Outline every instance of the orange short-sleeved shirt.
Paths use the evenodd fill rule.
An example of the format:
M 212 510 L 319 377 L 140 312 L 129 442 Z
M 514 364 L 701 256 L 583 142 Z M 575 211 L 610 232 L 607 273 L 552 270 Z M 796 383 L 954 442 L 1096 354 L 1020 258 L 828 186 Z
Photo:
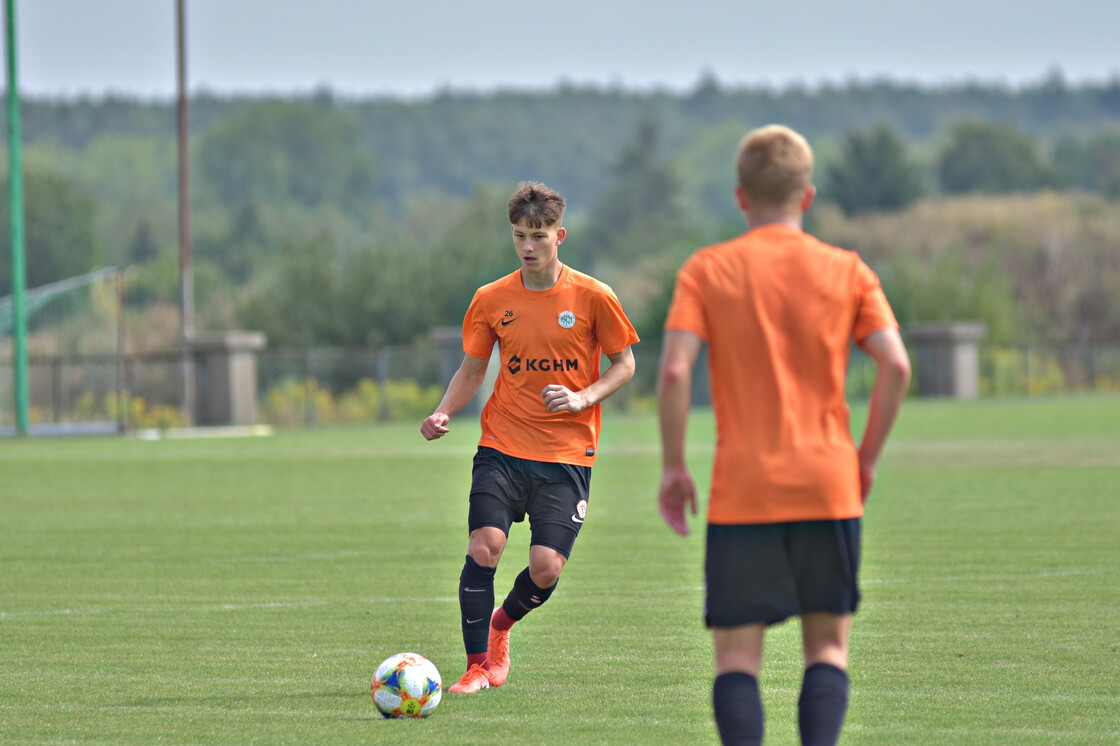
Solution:
M 493 448 L 508 455 L 531 460 L 591 466 L 595 460 L 601 421 L 600 404 L 578 412 L 549 412 L 539 393 L 550 383 L 581 391 L 600 377 L 600 356 L 616 354 L 640 340 L 610 286 L 565 265 L 554 287 L 540 292 L 524 288 L 519 270 L 477 290 L 463 321 L 464 352 L 475 358 L 490 358 L 494 343 L 498 343 L 501 363 L 494 389 L 481 414 L 482 433 L 479 445 Z
M 851 343 L 897 323 L 876 275 L 855 253 L 830 246 L 790 226 L 768 225 L 753 229 L 733 240 L 698 250 L 680 269 L 665 329 L 692 332 L 707 341 L 713 406 L 717 423 L 717 443 L 708 515 L 711 524 L 747 524 L 842 519 L 862 516 L 857 453 L 850 431 L 849 409 L 843 391 Z

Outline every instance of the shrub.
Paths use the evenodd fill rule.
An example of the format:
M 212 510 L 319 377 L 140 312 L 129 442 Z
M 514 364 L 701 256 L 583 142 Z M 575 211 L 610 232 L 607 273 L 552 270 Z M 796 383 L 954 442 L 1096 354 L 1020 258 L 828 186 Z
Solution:
M 402 421 L 422 418 L 431 413 L 438 404 L 442 393 L 439 386 L 424 387 L 413 381 L 387 381 L 381 384 L 367 378 L 361 379 L 355 387 L 341 392 L 335 397 L 314 379 L 308 378 L 303 380 L 289 379 L 266 392 L 260 401 L 260 418 L 265 423 L 281 426 L 308 424 L 350 423 L 382 421 Z

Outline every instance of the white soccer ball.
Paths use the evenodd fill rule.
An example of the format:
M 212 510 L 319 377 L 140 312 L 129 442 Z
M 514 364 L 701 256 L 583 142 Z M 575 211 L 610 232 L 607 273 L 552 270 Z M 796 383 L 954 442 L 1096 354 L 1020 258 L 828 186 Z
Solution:
M 379 665 L 371 682 L 371 696 L 379 712 L 386 718 L 421 718 L 429 716 L 439 703 L 442 696 L 441 677 L 435 665 L 422 655 L 406 652 L 391 656 Z

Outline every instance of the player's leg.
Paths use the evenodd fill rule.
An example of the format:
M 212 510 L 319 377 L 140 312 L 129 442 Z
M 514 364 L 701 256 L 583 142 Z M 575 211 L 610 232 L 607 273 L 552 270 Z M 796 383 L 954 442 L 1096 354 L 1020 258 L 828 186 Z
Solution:
M 510 631 L 515 623 L 523 619 L 527 614 L 543 605 L 556 589 L 559 577 L 577 534 L 563 525 L 546 524 L 533 529 L 533 542 L 544 541 L 560 547 L 535 543 L 530 546 L 530 563 L 516 578 L 512 588 L 503 602 L 494 612 L 490 620 L 490 629 L 488 645 L 488 666 L 491 686 L 501 686 L 507 680 L 510 664 Z
M 485 525 L 471 531 L 467 555 L 460 578 L 459 595 L 462 629 L 468 665 L 478 664 L 487 667 L 487 643 L 490 617 L 495 601 L 494 580 L 496 569 L 507 540 L 506 532 L 497 526 Z
M 521 466 L 531 489 L 526 504 L 526 512 L 530 519 L 531 537 L 529 564 L 517 577 L 513 586 L 491 624 L 500 630 L 508 628 L 544 603 L 553 592 L 587 515 L 590 478 L 590 467 L 530 461 L 522 461 Z
M 553 593 L 587 514 L 591 468 L 572 465 L 526 461 L 522 465 L 526 476 L 532 486 L 526 507 L 530 520 L 531 538 L 529 565 L 516 577 L 513 587 L 500 607 L 495 610 L 490 622 L 489 665 L 491 686 L 500 686 L 507 679 L 510 662 L 510 629 L 530 612 L 544 604 Z
M 468 550 L 460 577 L 459 596 L 462 634 L 467 658 L 467 670 L 458 682 L 449 687 L 449 691 L 455 693 L 473 693 L 489 686 L 489 678 L 486 671 L 490 613 L 493 608 L 495 596 L 494 579 L 497 564 L 504 549 L 507 537 L 503 530 L 494 526 L 482 526 L 471 531 Z
M 722 744 L 741 746 L 761 744 L 764 730 L 764 715 L 758 681 L 764 644 L 765 624 L 751 624 L 737 627 L 712 629 L 715 656 L 716 674 L 712 690 L 713 713 Z
M 522 619 L 530 612 L 544 604 L 556 588 L 560 574 L 567 560 L 567 555 L 552 547 L 538 544 L 530 546 L 530 563 L 516 578 L 513 587 L 500 607 L 496 611 L 495 621 L 491 624 L 505 630 L 512 627 L 513 623 Z M 561 529 L 557 534 L 574 542 L 575 534 Z M 539 538 L 541 532 L 536 532 L 534 536 Z
M 460 577 L 459 594 L 462 632 L 468 667 L 461 680 L 448 689 L 453 693 L 472 693 L 490 685 L 486 671 L 488 658 L 489 619 L 495 602 L 494 579 L 496 568 L 506 545 L 509 530 L 513 522 L 524 519 L 524 511 L 517 508 L 517 496 L 512 494 L 507 457 L 490 449 L 480 448 L 474 462 L 468 519 L 470 535 L 467 554 Z
M 812 613 L 802 616 L 802 631 L 806 666 L 798 705 L 800 733 L 803 743 L 828 745 L 837 743 L 842 728 L 849 700 L 849 687 L 847 671 L 848 649 L 851 615 L 836 615 L 828 613 Z
M 832 745 L 838 741 L 849 701 L 848 666 L 848 648 L 852 617 L 860 599 L 857 579 L 860 556 L 860 520 L 853 519 L 844 521 L 826 521 L 795 524 L 790 533 L 790 557 L 796 568 L 803 611 L 801 619 L 805 670 L 798 706 L 800 731 L 803 743 Z
M 707 532 L 705 571 L 706 588 L 705 623 L 712 629 L 716 660 L 716 675 L 712 691 L 715 721 L 724 744 L 760 744 L 764 731 L 764 714 L 758 683 L 766 625 L 785 620 L 798 612 L 796 587 L 786 555 L 784 524 L 763 525 L 709 525 Z
M 499 631 L 506 629 L 545 602 L 554 590 L 587 515 L 591 468 L 565 464 L 524 461 L 520 464 L 532 488 L 526 504 L 526 512 L 530 518 L 531 538 L 529 565 L 520 573 L 492 623 Z
M 848 665 L 848 642 L 850 634 L 852 614 L 839 615 L 823 612 L 804 614 L 801 619 L 805 666 L 807 668 L 819 664 L 831 665 L 845 671 Z

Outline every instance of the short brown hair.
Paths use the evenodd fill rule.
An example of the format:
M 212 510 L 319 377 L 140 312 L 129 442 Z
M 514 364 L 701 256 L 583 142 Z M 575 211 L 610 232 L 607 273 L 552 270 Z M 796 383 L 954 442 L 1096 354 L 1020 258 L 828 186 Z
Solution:
M 540 182 L 530 181 L 522 181 L 508 201 L 508 215 L 511 224 L 524 224 L 534 228 L 538 228 L 559 225 L 562 221 L 566 207 L 566 200 L 561 195 Z
M 768 125 L 748 132 L 739 145 L 736 158 L 736 165 L 739 184 L 749 201 L 765 206 L 778 207 L 791 206 L 799 201 L 805 189 L 811 185 L 813 166 L 813 153 L 806 139 L 794 130 L 782 125 Z

